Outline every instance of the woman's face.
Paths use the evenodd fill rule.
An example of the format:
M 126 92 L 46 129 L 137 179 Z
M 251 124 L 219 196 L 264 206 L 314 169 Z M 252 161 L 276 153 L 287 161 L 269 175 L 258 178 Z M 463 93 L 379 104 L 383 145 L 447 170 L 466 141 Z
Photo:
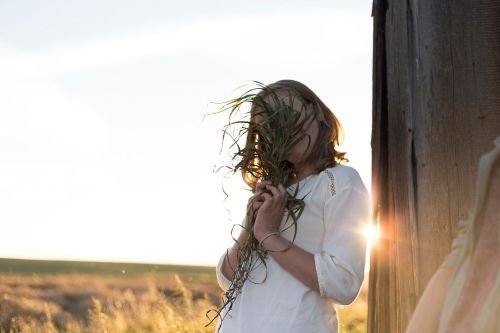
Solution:
M 319 127 L 317 118 L 313 117 L 306 121 L 299 133 L 296 135 L 299 136 L 305 134 L 302 140 L 293 147 L 287 156 L 287 160 L 297 166 L 305 164 L 317 140 L 319 133 Z M 304 105 L 300 98 L 293 98 L 292 105 L 293 110 L 301 113 L 300 115 L 299 122 L 303 120 L 308 115 L 314 112 L 314 108 L 312 103 Z M 278 98 L 285 104 L 290 104 L 290 94 L 286 91 L 277 91 Z

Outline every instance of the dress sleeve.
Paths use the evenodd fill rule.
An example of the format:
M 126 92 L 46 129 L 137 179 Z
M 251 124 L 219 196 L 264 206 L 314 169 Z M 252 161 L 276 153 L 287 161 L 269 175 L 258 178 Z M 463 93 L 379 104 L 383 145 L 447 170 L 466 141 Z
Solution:
M 230 280 L 226 278 L 222 272 L 222 265 L 224 261 L 229 250 L 229 247 L 226 252 L 225 250 L 224 252 L 220 258 L 218 263 L 216 267 L 216 273 L 217 281 L 221 289 L 225 292 L 228 290 L 231 284 Z
M 326 201 L 324 211 L 325 234 L 321 253 L 314 253 L 314 257 L 321 297 L 333 299 L 336 303 L 344 305 L 352 303 L 357 295 L 363 282 L 367 240 L 364 231 L 370 219 L 370 199 L 367 191 L 360 179 L 356 182 L 348 184 Z
M 227 278 L 222 272 L 222 267 L 223 263 L 230 251 L 231 247 L 228 247 L 221 256 L 218 263 L 216 267 L 216 275 L 218 283 L 221 289 L 225 292 L 228 290 L 232 282 L 231 280 L 227 279 Z M 246 215 L 245 215 L 242 220 L 240 226 L 244 226 L 246 222 Z
M 468 233 L 471 232 L 472 226 L 471 222 L 473 217 L 469 214 L 469 218 L 464 220 L 459 220 L 458 227 L 458 231 L 452 243 L 451 250 L 449 254 L 445 257 L 441 265 L 442 268 L 450 268 L 454 269 L 458 266 L 464 255 L 467 249 Z

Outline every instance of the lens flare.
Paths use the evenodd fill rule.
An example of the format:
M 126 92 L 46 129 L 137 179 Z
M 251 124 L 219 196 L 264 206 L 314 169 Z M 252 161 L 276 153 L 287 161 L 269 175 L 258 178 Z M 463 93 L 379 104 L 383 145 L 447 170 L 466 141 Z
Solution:
M 380 236 L 380 231 L 379 227 L 373 224 L 370 224 L 366 226 L 364 230 L 364 234 L 365 234 L 370 245 L 371 244 L 372 244 L 377 241 L 377 240 Z

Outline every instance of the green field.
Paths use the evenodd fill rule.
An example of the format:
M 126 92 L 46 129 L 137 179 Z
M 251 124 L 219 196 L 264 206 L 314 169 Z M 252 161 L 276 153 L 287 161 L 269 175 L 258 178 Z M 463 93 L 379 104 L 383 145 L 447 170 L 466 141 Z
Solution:
M 194 279 L 197 281 L 216 282 L 214 267 L 204 266 L 171 265 L 159 264 L 126 263 L 104 262 L 66 261 L 12 259 L 0 258 L 0 274 L 22 274 L 26 275 L 37 274 L 76 274 L 117 275 L 125 275 L 135 277 L 150 273 L 160 275 L 177 273 L 181 278 Z

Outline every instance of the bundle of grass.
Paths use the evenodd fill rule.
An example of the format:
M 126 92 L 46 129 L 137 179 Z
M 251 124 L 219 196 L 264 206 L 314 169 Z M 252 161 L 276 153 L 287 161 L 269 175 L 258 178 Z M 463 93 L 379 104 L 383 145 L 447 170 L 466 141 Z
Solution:
M 293 183 L 298 176 L 293 164 L 287 160 L 287 156 L 294 146 L 306 139 L 308 149 L 311 138 L 303 131 L 315 118 L 315 112 L 307 112 L 306 107 L 308 103 L 298 95 L 288 90 L 286 98 L 280 98 L 276 89 L 271 89 L 259 82 L 253 81 L 255 85 L 238 97 L 222 103 L 221 108 L 213 114 L 228 114 L 228 121 L 222 132 L 222 147 L 230 140 L 229 147 L 232 164 L 223 167 L 231 174 L 241 172 L 245 183 L 249 185 L 251 191 L 255 193 L 255 187 L 258 181 L 271 181 L 274 186 Z M 235 272 L 231 285 L 224 295 L 223 304 L 218 310 L 210 310 L 206 315 L 210 319 L 209 326 L 218 316 L 222 320 L 230 311 L 245 282 L 248 280 L 254 283 L 260 282 L 250 280 L 250 272 L 259 264 L 266 266 L 267 251 L 260 246 L 253 233 L 253 228 L 257 212 L 252 209 L 252 203 L 248 204 L 244 225 L 235 224 L 231 233 L 237 225 L 246 230 L 249 235 L 245 244 L 239 244 L 240 248 L 238 255 L 238 266 L 232 268 Z M 299 183 L 289 195 L 285 212 L 285 221 L 280 232 L 293 227 L 293 234 L 292 245 L 297 232 L 297 222 L 305 206 L 303 198 L 298 198 Z M 211 318 L 208 314 L 212 312 L 217 314 Z M 222 317 L 222 311 L 227 308 L 226 314 Z M 300 105 L 299 109 L 293 108 L 294 105 Z M 234 241 L 239 241 L 233 236 Z

